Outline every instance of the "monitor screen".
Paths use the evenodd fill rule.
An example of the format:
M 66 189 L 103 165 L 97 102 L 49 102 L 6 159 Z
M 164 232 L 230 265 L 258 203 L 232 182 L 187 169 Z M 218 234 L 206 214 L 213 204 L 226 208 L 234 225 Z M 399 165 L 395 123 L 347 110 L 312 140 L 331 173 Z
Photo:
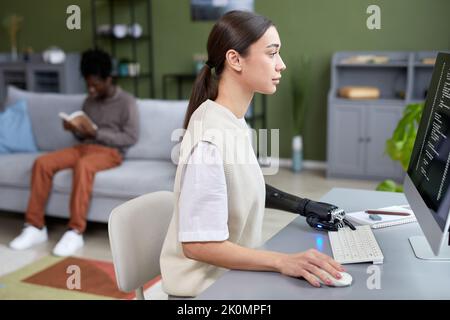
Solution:
M 439 53 L 436 61 L 421 120 L 419 126 L 408 169 L 408 173 L 416 188 L 438 224 L 442 230 L 444 230 L 449 208 L 449 204 L 443 201 L 447 193 L 450 180 L 450 54 L 446 53 Z

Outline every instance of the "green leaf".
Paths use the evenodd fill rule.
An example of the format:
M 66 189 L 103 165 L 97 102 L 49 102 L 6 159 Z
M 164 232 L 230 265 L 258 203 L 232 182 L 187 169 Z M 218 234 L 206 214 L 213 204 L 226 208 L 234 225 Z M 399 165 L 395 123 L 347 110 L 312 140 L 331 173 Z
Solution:
M 424 106 L 424 103 L 408 104 L 404 109 L 403 116 L 399 121 L 393 133 L 391 138 L 386 141 L 385 152 L 392 160 L 400 162 L 400 163 L 405 171 L 407 170 L 412 152 L 417 132 Z
M 381 191 L 396 192 L 397 188 L 397 184 L 392 180 L 389 179 L 382 182 L 377 186 L 376 191 Z
M 402 193 L 403 191 L 403 186 L 399 184 L 398 184 L 394 181 L 389 179 L 382 182 L 377 186 L 376 191 L 396 192 Z

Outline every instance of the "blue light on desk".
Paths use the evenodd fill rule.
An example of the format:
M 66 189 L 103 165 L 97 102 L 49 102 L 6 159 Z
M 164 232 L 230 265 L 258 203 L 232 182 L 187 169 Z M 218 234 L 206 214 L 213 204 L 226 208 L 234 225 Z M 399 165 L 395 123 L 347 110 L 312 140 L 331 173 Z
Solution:
M 319 251 L 323 251 L 323 237 L 321 236 L 316 236 L 316 249 Z

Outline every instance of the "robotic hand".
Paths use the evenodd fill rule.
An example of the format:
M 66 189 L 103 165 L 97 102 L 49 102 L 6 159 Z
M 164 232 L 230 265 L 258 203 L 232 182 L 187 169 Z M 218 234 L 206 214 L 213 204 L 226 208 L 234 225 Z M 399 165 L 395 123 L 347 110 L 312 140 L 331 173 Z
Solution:
M 296 197 L 296 196 L 286 193 L 266 184 L 266 208 L 270 208 L 277 209 L 299 214 L 305 217 L 308 224 L 313 228 L 319 230 L 336 231 L 346 225 L 355 231 L 355 227 L 345 218 L 345 212 L 336 206 L 326 203 L 313 201 L 309 199 Z

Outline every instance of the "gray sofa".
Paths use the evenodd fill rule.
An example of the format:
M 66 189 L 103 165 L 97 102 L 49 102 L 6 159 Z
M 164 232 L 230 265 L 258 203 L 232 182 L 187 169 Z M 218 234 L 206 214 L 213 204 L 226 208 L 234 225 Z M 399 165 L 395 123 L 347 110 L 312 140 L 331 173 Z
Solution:
M 140 133 L 138 143 L 129 149 L 126 155 L 123 164 L 119 167 L 97 173 L 95 179 L 91 203 L 87 217 L 88 221 L 107 222 L 112 209 L 123 202 L 146 193 L 162 190 L 172 190 L 176 170 L 176 166 L 171 159 L 171 151 L 176 144 L 171 137 L 172 133 L 176 128 L 181 128 L 187 106 L 187 101 L 152 100 L 137 100 L 140 118 Z M 9 87 L 6 106 L 20 99 L 26 99 L 33 132 L 40 153 L 28 153 L 0 155 L 0 210 L 25 213 L 28 200 L 32 165 L 37 156 L 44 153 L 73 145 L 78 143 L 69 132 L 63 130 L 61 120 L 58 116 L 58 112 L 70 113 L 81 108 L 85 95 L 76 95 L 33 93 Z M 68 169 L 58 172 L 55 176 L 53 182 L 53 189 L 49 199 L 46 212 L 47 216 L 64 217 L 69 217 L 69 203 L 72 181 L 72 170 Z

